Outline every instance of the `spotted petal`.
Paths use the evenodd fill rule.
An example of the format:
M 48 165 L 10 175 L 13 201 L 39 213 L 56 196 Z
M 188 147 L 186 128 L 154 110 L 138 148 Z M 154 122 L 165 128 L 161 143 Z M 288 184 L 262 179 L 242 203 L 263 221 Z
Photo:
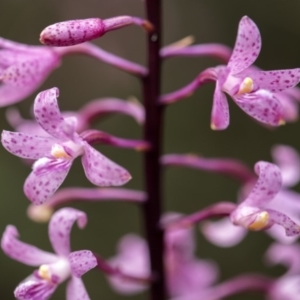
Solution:
M 93 268 L 97 266 L 97 260 L 96 258 L 91 251 L 86 250 L 82 250 L 80 251 L 76 251 L 69 254 L 69 260 L 71 268 L 72 274 L 77 277 L 80 277 Z
M 94 184 L 100 186 L 119 186 L 124 184 L 128 182 L 131 178 L 130 174 L 126 170 L 109 159 L 96 150 L 88 144 L 84 142 L 84 154 L 82 157 L 82 164 L 86 175 L 89 180 Z
M 281 212 L 269 209 L 266 209 L 267 213 L 268 212 L 270 220 L 273 224 L 275 223 L 281 226 L 285 229 L 287 237 L 288 236 L 300 236 L 300 226 L 297 224 L 289 217 L 283 213 Z
M 259 178 L 246 199 L 242 204 L 248 205 L 254 207 L 261 207 L 265 205 L 271 201 L 281 189 L 282 182 L 280 170 L 276 165 L 267 162 L 261 161 L 256 163 L 254 169 Z
M 33 170 L 27 178 L 24 184 L 24 192 L 30 201 L 37 205 L 42 204 L 46 201 L 52 196 L 62 183 L 67 175 L 69 171 L 72 164 L 72 160 L 58 159 L 41 158 L 37 160 L 33 166 Z
M 19 233 L 15 227 L 11 225 L 8 225 L 5 230 L 2 237 L 1 242 L 1 247 L 5 254 L 13 259 L 30 266 L 39 266 L 42 264 L 53 263 L 57 261 L 58 257 L 51 253 L 41 250 L 34 246 L 25 243 L 18 240 Z
M 38 94 L 35 100 L 34 105 L 34 114 L 37 121 L 44 130 L 52 136 L 61 140 L 68 140 L 69 137 L 66 131 L 72 124 L 66 122 L 61 113 L 58 106 L 57 99 L 59 95 L 59 90 L 56 88 L 51 88 L 53 89 L 46 90 Z M 74 128 L 75 132 L 75 124 L 73 124 Z
M 87 217 L 85 213 L 73 208 L 63 208 L 56 212 L 52 217 L 49 224 L 49 238 L 51 242 L 52 246 L 54 250 L 58 255 L 67 256 L 70 254 L 70 235 L 73 224 L 77 221 L 79 228 L 84 228 L 87 222 Z
M 83 281 L 79 278 L 73 276 L 69 282 L 68 281 L 67 287 L 66 300 L 90 300 L 90 298 L 85 288 Z
M 244 16 L 241 20 L 239 24 L 238 33 L 234 48 L 231 57 L 227 66 L 231 71 L 230 73 L 233 75 L 238 73 L 242 71 L 252 65 L 258 56 L 261 48 L 261 38 L 259 30 L 255 23 L 248 17 Z
M 280 102 L 276 99 L 272 93 L 266 90 L 259 90 L 252 93 L 239 95 L 233 97 L 233 99 L 237 105 L 249 115 L 260 122 L 268 124 L 274 126 L 279 126 L 283 118 L 283 110 Z
M 34 275 L 31 275 L 18 285 L 14 292 L 15 297 L 19 300 L 45 300 L 49 299 L 54 292 L 57 287 L 57 285 L 52 283 L 49 281 L 38 278 Z
M 283 70 L 261 71 L 257 71 L 251 68 L 251 69 L 244 72 L 245 74 L 253 80 L 254 84 L 254 89 L 263 89 L 268 90 L 272 92 L 280 92 L 293 87 L 300 82 L 300 68 L 291 69 Z
M 228 103 L 225 95 L 222 91 L 219 85 L 219 83 L 217 80 L 215 91 L 214 90 L 213 104 L 211 116 L 211 128 L 215 130 L 222 130 L 227 128 L 229 124 L 229 112 Z
M 50 137 L 41 137 L 20 132 L 10 132 L 4 130 L 2 133 L 1 140 L 4 148 L 13 154 L 20 157 L 28 159 L 38 159 L 46 156 L 50 154 L 51 148 L 53 144 L 53 139 Z

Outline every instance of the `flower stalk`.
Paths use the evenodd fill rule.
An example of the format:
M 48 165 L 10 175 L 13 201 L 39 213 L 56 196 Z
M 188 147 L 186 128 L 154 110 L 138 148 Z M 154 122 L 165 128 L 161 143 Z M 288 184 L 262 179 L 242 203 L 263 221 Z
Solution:
M 161 172 L 160 159 L 161 145 L 162 123 L 162 107 L 159 103 L 161 72 L 161 59 L 159 53 L 160 49 L 161 15 L 161 0 L 146 0 L 146 16 L 149 21 L 154 27 L 154 31 L 147 34 L 148 54 L 148 64 L 149 74 L 143 78 L 143 88 L 144 102 L 146 114 L 146 120 L 144 128 L 144 140 L 148 141 L 151 145 L 151 149 L 144 154 L 146 191 L 148 195 L 148 199 L 143 206 L 146 234 L 149 247 L 152 274 L 158 279 L 152 283 L 150 289 L 150 298 L 153 300 L 165 300 L 165 290 L 164 267 L 163 257 L 164 249 L 163 232 L 159 225 L 161 217 Z

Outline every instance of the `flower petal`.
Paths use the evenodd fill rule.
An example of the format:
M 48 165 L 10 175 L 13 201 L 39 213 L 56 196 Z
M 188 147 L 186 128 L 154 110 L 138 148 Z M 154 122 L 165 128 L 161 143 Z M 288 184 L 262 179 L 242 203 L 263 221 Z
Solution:
M 233 97 L 233 99 L 237 105 L 249 115 L 260 122 L 268 124 L 274 126 L 279 126 L 283 118 L 283 109 L 281 104 L 275 97 L 272 93 L 266 90 L 259 90 L 253 93 L 238 95 Z
M 37 121 L 44 130 L 52 136 L 58 139 L 63 140 L 67 140 L 70 138 L 65 130 L 69 130 L 69 126 L 74 126 L 73 131 L 75 131 L 75 124 L 71 124 L 70 122 L 66 122 L 58 107 L 57 98 L 59 95 L 59 91 L 57 88 L 53 88 L 44 91 L 38 94 L 35 100 L 34 105 L 34 114 Z
M 51 242 L 53 248 L 58 255 L 67 256 L 70 254 L 70 235 L 73 223 L 77 221 L 79 228 L 84 228 L 87 222 L 87 217 L 85 213 L 76 209 L 70 208 L 64 208 L 57 211 L 52 217 L 49 223 L 49 238 Z
M 265 71 L 257 71 L 253 69 L 247 70 L 246 69 L 245 74 L 253 80 L 254 84 L 254 89 L 263 89 L 268 90 L 272 92 L 280 92 L 293 87 L 300 82 L 300 68 L 296 68 L 294 69 L 279 70 Z
M 264 161 L 260 161 L 255 164 L 254 169 L 256 173 L 259 177 L 256 183 L 248 196 L 242 204 L 254 207 L 261 207 L 265 205 L 271 201 L 276 195 L 280 191 L 282 184 L 281 174 L 280 169 L 275 165 Z
M 87 250 L 83 250 L 79 251 L 76 251 L 69 254 L 69 260 L 71 268 L 72 274 L 77 277 L 80 277 L 93 268 L 97 266 L 97 260 L 96 258 L 91 251 Z
M 286 245 L 292 244 L 296 242 L 298 238 L 298 236 L 287 236 L 284 228 L 277 224 L 274 224 L 272 227 L 266 230 L 267 234 L 271 236 L 273 239 L 279 243 Z
M 69 171 L 72 164 L 72 160 L 56 159 L 50 159 L 45 157 L 36 161 L 33 166 L 33 170 L 26 180 L 24 184 L 24 192 L 30 201 L 37 205 L 42 204 L 52 196 L 62 183 L 67 175 Z
M 14 296 L 19 300 L 45 300 L 49 299 L 54 292 L 57 287 L 57 285 L 50 282 L 49 281 L 40 279 L 33 275 L 31 275 L 18 285 L 14 292 Z
M 18 240 L 19 233 L 15 227 L 11 225 L 8 225 L 5 230 L 2 237 L 1 242 L 1 247 L 5 254 L 11 258 L 27 265 L 34 266 L 39 266 L 42 264 L 52 263 L 58 260 L 57 256 L 51 253 L 41 250 L 34 246 L 25 243 Z
M 46 156 L 50 153 L 53 143 L 53 139 L 50 137 L 41 137 L 20 132 L 12 132 L 3 130 L 1 138 L 1 141 L 5 149 L 17 156 L 28 159 L 38 159 Z
M 231 71 L 230 73 L 234 75 L 242 71 L 252 65 L 258 56 L 261 48 L 261 38 L 259 30 L 255 23 L 248 17 L 244 16 L 241 20 L 239 24 L 238 32 L 237 37 L 233 51 L 231 57 L 227 66 L 229 67 Z
M 227 128 L 229 124 L 229 112 L 228 103 L 225 95 L 222 91 L 217 80 L 214 93 L 212 110 L 211 117 L 211 128 L 215 130 L 222 130 Z
M 208 287 L 213 284 L 216 280 L 218 276 L 218 270 L 215 264 L 210 261 L 200 260 L 180 261 L 180 260 L 175 262 L 174 268 L 172 271 L 172 265 L 168 274 L 168 290 L 172 297 L 181 296 L 185 296 L 189 295 L 198 294 L 202 290 Z M 198 299 L 202 299 L 201 297 Z
M 295 185 L 299 182 L 300 178 L 300 157 L 297 151 L 293 148 L 289 146 L 281 145 L 277 145 L 272 148 L 272 156 L 274 161 L 279 167 L 281 171 L 283 186 L 288 187 L 294 186 Z
M 275 300 L 297 300 L 299 299 L 300 291 L 300 276 L 294 275 L 296 276 L 283 276 L 276 280 L 272 285 L 269 291 L 268 295 L 268 299 Z
M 103 155 L 85 142 L 83 146 L 85 152 L 82 158 L 82 164 L 87 178 L 94 184 L 100 186 L 119 186 L 124 184 L 128 182 L 131 178 L 131 176 L 127 170 L 112 161 Z
M 3 84 L 1 85 L 0 86 L 0 107 L 11 105 L 24 99 L 34 92 L 34 90 L 39 86 L 35 85 L 29 85 L 16 88 L 17 87 L 11 84 Z
M 296 244 L 292 245 L 282 245 L 277 243 L 273 243 L 268 249 L 265 255 L 265 257 L 268 263 L 272 265 L 279 264 L 281 264 L 288 268 L 288 274 L 298 274 L 300 271 L 300 245 Z
M 275 223 L 281 226 L 285 229 L 287 237 L 288 236 L 299 236 L 300 234 L 300 226 L 293 221 L 293 220 L 286 215 L 284 213 L 269 209 L 265 210 L 268 212 L 270 219 L 270 220 L 273 224 Z
M 85 288 L 83 281 L 79 278 L 72 276 L 71 280 L 68 282 L 67 287 L 66 296 L 66 300 L 90 300 L 90 298 Z
M 204 223 L 200 228 L 206 239 L 212 243 L 220 247 L 231 247 L 236 245 L 240 243 L 247 233 L 247 231 L 242 227 L 233 225 L 227 217 L 218 221 L 211 222 L 209 221 Z
M 113 267 L 120 269 L 122 273 L 137 277 L 146 278 L 150 276 L 150 265 L 148 249 L 146 242 L 144 239 L 134 234 L 126 234 L 120 241 L 118 245 L 118 251 L 117 255 L 109 259 L 108 263 Z M 140 282 L 133 281 L 127 279 L 127 280 L 119 276 L 112 276 L 107 277 L 108 281 L 115 290 L 122 294 L 129 295 L 141 292 L 147 288 L 147 284 Z

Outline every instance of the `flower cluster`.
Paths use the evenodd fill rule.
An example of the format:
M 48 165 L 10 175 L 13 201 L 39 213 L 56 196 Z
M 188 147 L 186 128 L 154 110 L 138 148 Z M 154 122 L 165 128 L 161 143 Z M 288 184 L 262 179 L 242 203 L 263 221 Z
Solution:
M 275 146 L 272 150 L 273 162 L 261 161 L 255 162 L 254 171 L 238 160 L 222 158 L 210 158 L 187 154 L 160 154 L 162 108 L 188 96 L 207 82 L 215 82 L 211 118 L 211 129 L 222 130 L 229 126 L 229 111 L 226 93 L 244 111 L 257 121 L 274 127 L 297 119 L 300 91 L 296 86 L 300 80 L 300 68 L 264 71 L 253 65 L 261 49 L 261 37 L 257 25 L 245 15 L 239 23 L 237 37 L 233 50 L 224 45 L 216 44 L 191 45 L 190 37 L 160 49 L 160 23 L 154 16 L 159 10 L 158 0 L 153 4 L 145 0 L 150 21 L 131 16 L 121 16 L 105 19 L 96 18 L 72 20 L 50 25 L 41 32 L 40 41 L 47 46 L 28 46 L 0 38 L 0 106 L 7 106 L 22 100 L 33 93 L 61 63 L 64 56 L 71 54 L 84 54 L 105 62 L 137 77 L 141 80 L 144 98 L 144 106 L 136 100 L 124 100 L 112 97 L 93 100 L 77 111 L 61 112 L 58 104 L 59 88 L 51 88 L 38 93 L 33 104 L 33 113 L 35 120 L 24 120 L 16 108 L 7 109 L 6 117 L 15 132 L 3 130 L 1 138 L 2 145 L 6 150 L 32 166 L 32 170 L 24 184 L 24 193 L 31 202 L 28 211 L 28 216 L 34 221 L 49 222 L 49 239 L 55 253 L 50 253 L 20 241 L 16 227 L 8 224 L 2 236 L 1 247 L 7 256 L 24 264 L 38 268 L 17 286 L 14 293 L 17 300 L 47 300 L 54 294 L 57 286 L 67 280 L 66 300 L 90 300 L 81 277 L 87 272 L 94 268 L 104 272 L 111 287 L 121 294 L 130 295 L 150 289 L 152 300 L 194 300 L 199 299 L 216 300 L 249 290 L 261 291 L 270 300 L 299 300 L 300 264 L 300 249 L 297 240 L 300 234 L 300 195 L 290 189 L 300 181 L 300 156 L 294 148 L 284 145 Z M 70 235 L 74 222 L 82 229 L 88 221 L 85 212 L 69 207 L 57 208 L 78 200 L 85 202 L 111 200 L 133 202 L 142 206 L 146 231 L 146 239 L 134 234 L 127 234 L 119 241 L 116 254 L 106 260 L 94 250 L 71 251 Z M 221 174 L 238 180 L 240 184 L 237 201 L 218 202 L 189 215 L 177 213 L 161 213 L 162 180 L 161 169 L 168 166 L 182 166 Z M 276 279 L 259 274 L 244 274 L 218 283 L 219 268 L 211 259 L 196 258 L 196 242 L 194 236 L 194 224 L 201 222 L 200 231 L 210 242 L 221 247 L 229 247 L 240 243 L 248 231 L 265 231 L 277 241 L 266 251 L 266 262 L 270 264 L 282 263 L 288 267 L 287 273 Z M 136 25 L 143 28 L 148 37 L 149 60 L 147 68 L 108 52 L 88 42 L 127 25 Z M 204 56 L 216 57 L 224 63 L 201 71 L 197 77 L 186 86 L 167 94 L 159 95 L 161 60 L 176 56 Z M 102 154 L 92 146 L 97 143 L 141 151 L 145 161 L 145 191 L 134 190 L 118 187 L 126 184 L 132 178 L 128 171 Z M 93 128 L 93 121 L 98 121 L 102 116 L 115 113 L 124 114 L 133 118 L 145 130 L 143 139 L 120 138 Z M 80 156 L 86 178 L 96 187 L 85 188 L 76 186 L 59 189 L 68 174 L 75 159 Z M 216 217 L 223 217 L 219 220 L 210 221 Z

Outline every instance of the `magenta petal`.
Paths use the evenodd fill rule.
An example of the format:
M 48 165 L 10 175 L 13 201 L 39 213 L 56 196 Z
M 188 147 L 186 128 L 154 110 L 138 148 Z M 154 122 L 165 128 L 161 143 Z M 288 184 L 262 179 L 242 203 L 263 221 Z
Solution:
M 5 254 L 11 258 L 25 264 L 32 266 L 40 266 L 41 264 L 54 263 L 59 258 L 55 255 L 42 250 L 34 246 L 25 243 L 18 240 L 19 233 L 15 227 L 11 225 L 8 225 L 5 230 L 2 237 L 1 242 L 1 247 Z
M 300 226 L 297 224 L 290 218 L 286 215 L 280 212 L 274 210 L 268 209 L 265 210 L 268 212 L 270 219 L 270 220 L 273 224 L 275 223 L 282 226 L 285 229 L 287 237 L 288 236 L 299 236 L 300 234 Z
M 282 70 L 262 71 L 256 71 L 252 70 L 252 72 L 247 70 L 245 74 L 253 80 L 255 89 L 263 89 L 268 90 L 272 92 L 280 92 L 287 89 L 294 87 L 300 80 L 300 68 L 293 69 Z
M 227 66 L 231 71 L 230 73 L 233 75 L 238 73 L 242 71 L 252 65 L 258 56 L 261 48 L 261 38 L 259 30 L 255 23 L 248 17 L 244 16 L 241 20 L 239 24 L 238 33 L 234 48 L 231 57 Z
M 85 288 L 83 281 L 79 278 L 72 276 L 71 280 L 69 281 L 67 285 L 66 296 L 66 300 L 90 300 L 90 298 Z
M 282 185 L 281 173 L 279 168 L 275 165 L 264 161 L 256 162 L 254 169 L 256 173 L 259 177 L 255 185 L 252 189 L 246 200 L 243 203 L 243 205 L 248 205 L 254 207 L 261 207 L 266 204 L 270 202 L 280 190 Z
M 37 88 L 37 85 L 41 84 L 50 71 L 57 66 L 52 66 L 52 61 L 55 63 L 52 58 L 49 62 L 48 60 L 51 57 L 44 57 L 41 54 L 40 57 L 33 56 L 24 58 L 24 60 L 10 66 L 5 71 L 1 73 L 0 77 L 0 81 L 1 81 L 5 84 L 10 84 L 15 86 L 15 88 L 30 85 L 35 85 Z
M 283 118 L 283 110 L 280 102 L 276 99 L 272 93 L 266 90 L 259 90 L 249 94 L 238 95 L 233 97 L 233 99 L 237 105 L 249 115 L 255 119 L 261 122 L 274 126 L 279 126 Z
M 91 251 L 87 250 L 83 250 L 79 251 L 76 251 L 69 254 L 69 260 L 71 268 L 72 274 L 77 277 L 80 277 L 93 268 L 97 266 L 97 260 L 96 258 Z
M 222 130 L 227 128 L 229 124 L 229 112 L 228 103 L 225 95 L 221 90 L 218 81 L 217 81 L 213 99 L 213 104 L 211 116 L 211 128 L 215 130 Z
M 8 106 L 20 101 L 28 96 L 33 93 L 33 91 L 38 87 L 35 85 L 29 85 L 16 88 L 16 86 L 9 84 L 2 84 L 4 85 L 0 85 L 0 107 Z
M 73 208 L 64 208 L 57 211 L 52 217 L 49 223 L 49 238 L 51 242 L 53 248 L 58 255 L 67 256 L 70 254 L 70 235 L 73 224 L 77 221 L 79 228 L 84 228 L 87 222 L 87 217 L 85 213 Z
M 84 154 L 82 157 L 82 164 L 87 178 L 94 184 L 100 186 L 119 186 L 124 184 L 128 182 L 131 178 L 131 176 L 127 170 L 112 161 L 103 155 L 85 142 L 83 146 L 84 146 Z
M 216 245 L 220 247 L 231 247 L 236 245 L 240 243 L 247 233 L 247 230 L 240 226 L 236 226 L 231 223 L 229 218 L 225 218 L 218 221 L 211 222 L 211 221 L 206 222 L 201 226 L 201 230 L 207 240 Z
M 283 186 L 288 187 L 293 186 L 299 182 L 300 178 L 300 158 L 298 152 L 293 148 L 289 146 L 281 145 L 277 145 L 272 148 L 272 154 L 274 161 L 279 167 L 281 171 L 282 176 Z
M 5 149 L 17 156 L 28 159 L 38 159 L 46 156 L 50 153 L 53 143 L 53 139 L 46 137 L 41 137 L 24 133 L 18 132 L 10 132 L 4 130 L 1 137 L 1 141 Z
M 33 166 L 33 170 L 27 178 L 24 184 L 24 192 L 30 201 L 37 205 L 42 204 L 46 201 L 52 196 L 62 183 L 67 175 L 69 171 L 72 164 L 72 160 L 57 159 L 41 158 L 35 162 Z
M 14 296 L 19 300 L 45 300 L 49 299 L 54 292 L 57 287 L 57 285 L 50 282 L 46 280 L 43 280 L 38 278 L 33 275 L 31 275 L 18 285 L 14 292 Z
M 59 139 L 64 140 L 68 139 L 65 133 L 62 129 L 70 126 L 65 121 L 59 109 L 57 101 L 57 97 L 59 96 L 59 90 L 56 88 L 51 88 L 53 89 L 46 90 L 38 94 L 35 100 L 34 105 L 34 114 L 37 121 L 44 130 L 52 136 Z

